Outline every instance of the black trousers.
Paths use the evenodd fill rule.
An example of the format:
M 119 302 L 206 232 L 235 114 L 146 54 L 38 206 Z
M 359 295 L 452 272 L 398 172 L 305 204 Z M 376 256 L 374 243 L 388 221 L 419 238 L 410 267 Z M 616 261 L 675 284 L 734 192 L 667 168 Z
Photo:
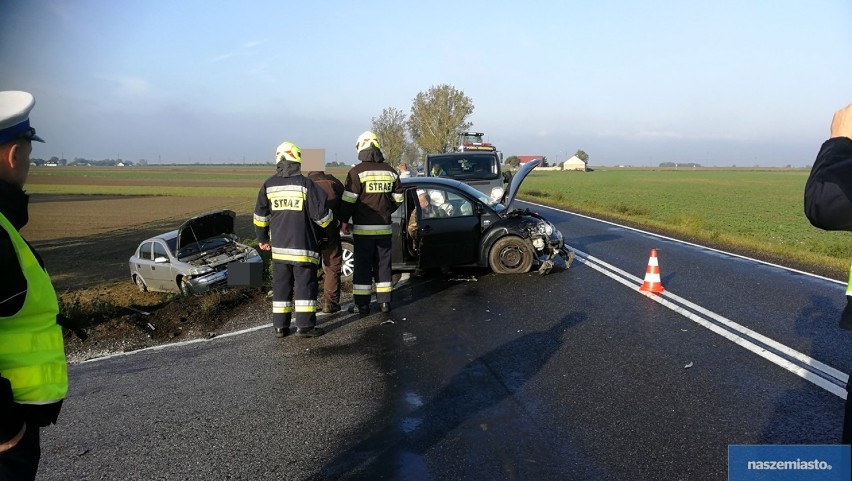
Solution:
M 12 448 L 4 452 L 0 453 L 0 480 L 7 481 L 29 481 L 35 479 L 39 463 L 40 455 L 39 429 L 36 425 L 28 426 L 22 439 Z
M 356 305 L 369 305 L 372 287 L 372 282 L 375 278 L 377 303 L 391 302 L 392 286 L 392 237 L 385 236 L 353 235 L 354 248 L 353 297 Z
M 292 264 L 281 262 L 273 262 L 273 327 L 281 328 L 290 326 L 292 317 L 295 311 L 295 324 L 297 328 L 309 328 L 316 326 L 317 295 L 318 291 L 317 266 L 312 264 Z

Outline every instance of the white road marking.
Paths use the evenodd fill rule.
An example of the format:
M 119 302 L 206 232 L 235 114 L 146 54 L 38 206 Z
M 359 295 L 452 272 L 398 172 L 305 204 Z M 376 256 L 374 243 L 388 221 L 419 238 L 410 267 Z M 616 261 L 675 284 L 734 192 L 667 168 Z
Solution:
M 849 376 L 836 369 L 722 316 L 667 291 L 660 295 L 641 291 L 642 280 L 616 267 L 586 253 L 572 248 L 576 253 L 576 260 L 679 314 L 717 334 L 804 379 L 832 393 L 845 400 L 847 396 L 845 386 Z M 740 332 L 741 336 L 732 331 Z

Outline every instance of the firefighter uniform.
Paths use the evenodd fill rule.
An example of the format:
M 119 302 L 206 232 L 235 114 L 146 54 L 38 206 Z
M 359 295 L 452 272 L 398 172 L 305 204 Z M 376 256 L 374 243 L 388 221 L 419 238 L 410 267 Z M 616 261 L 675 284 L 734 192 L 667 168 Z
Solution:
M 342 248 L 339 228 L 330 228 L 321 232 L 328 239 L 321 245 L 321 251 L 323 270 L 323 300 L 322 311 L 328 313 L 340 311 L 340 285 L 342 262 Z M 327 205 L 336 219 L 341 219 L 340 208 L 341 200 L 344 190 L 343 184 L 335 177 L 322 171 L 307 172 L 307 177 L 323 190 L 327 198 Z
M 326 197 L 323 191 L 300 173 L 301 163 L 301 152 L 293 143 L 285 142 L 277 149 L 277 173 L 265 181 L 259 192 L 254 213 L 254 224 L 259 243 L 271 245 L 273 268 L 273 325 L 277 337 L 287 336 L 294 311 L 297 334 L 318 335 L 323 331 L 315 329 L 317 304 L 317 268 L 320 262 L 320 254 L 313 223 L 325 229 L 333 222 L 333 215 L 326 205 Z
M 365 132 L 358 140 L 356 146 L 360 163 L 353 167 L 348 173 L 342 200 L 341 217 L 345 220 L 352 219 L 352 231 L 354 240 L 353 311 L 368 313 L 373 279 L 375 279 L 377 301 L 384 312 L 389 311 L 392 291 L 392 226 L 391 215 L 403 201 L 403 191 L 396 171 L 385 162 L 376 136 L 371 132 Z

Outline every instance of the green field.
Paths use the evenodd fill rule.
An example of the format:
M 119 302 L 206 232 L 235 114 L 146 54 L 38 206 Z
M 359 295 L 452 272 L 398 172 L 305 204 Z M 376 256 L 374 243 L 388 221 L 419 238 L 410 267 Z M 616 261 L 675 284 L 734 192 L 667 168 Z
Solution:
M 847 270 L 852 256 L 852 238 L 848 233 L 822 231 L 811 226 L 803 212 L 803 190 L 809 172 L 805 170 L 637 170 L 602 169 L 592 172 L 534 172 L 524 183 L 521 196 L 537 202 L 626 222 L 677 237 L 709 242 L 716 245 L 766 253 L 771 257 L 787 258 L 806 264 L 822 266 L 842 273 Z
M 521 198 L 578 212 L 596 215 L 678 237 L 750 253 L 764 253 L 764 257 L 782 263 L 786 258 L 799 267 L 815 266 L 832 271 L 832 277 L 843 278 L 852 257 L 852 238 L 846 232 L 827 232 L 812 227 L 803 214 L 803 189 L 809 171 L 801 169 L 733 170 L 673 170 L 600 168 L 586 173 L 550 171 L 533 172 L 525 182 L 520 194 Z M 262 181 L 273 172 L 273 166 L 155 166 L 124 168 L 33 168 L 26 188 L 33 193 L 70 194 L 157 195 L 200 197 L 211 195 L 254 199 Z M 343 180 L 346 169 L 336 169 L 330 172 Z

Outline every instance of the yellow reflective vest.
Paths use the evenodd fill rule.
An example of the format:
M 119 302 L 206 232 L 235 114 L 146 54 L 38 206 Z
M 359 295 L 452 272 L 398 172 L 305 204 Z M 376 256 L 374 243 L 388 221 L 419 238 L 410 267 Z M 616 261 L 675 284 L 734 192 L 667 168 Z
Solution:
M 25 301 L 20 311 L 12 317 L 0 317 L 0 374 L 11 382 L 15 402 L 22 404 L 48 404 L 60 401 L 65 398 L 68 386 L 67 368 L 61 327 L 55 322 L 59 311 L 57 298 L 48 274 L 40 265 L 35 255 L 19 233 L 4 215 L 0 214 L 0 224 L 8 234 L 14 247 L 24 276 L 27 281 L 27 292 Z

